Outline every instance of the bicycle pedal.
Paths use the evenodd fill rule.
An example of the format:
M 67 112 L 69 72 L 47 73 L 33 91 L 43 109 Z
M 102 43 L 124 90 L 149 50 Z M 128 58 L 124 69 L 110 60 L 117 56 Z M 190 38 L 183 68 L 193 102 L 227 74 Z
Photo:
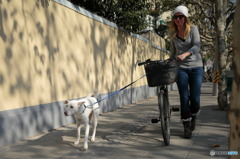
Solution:
M 173 107 L 171 108 L 173 112 L 178 112 L 180 109 L 177 107 Z
M 159 119 L 152 119 L 151 122 L 154 123 L 158 123 L 159 121 Z

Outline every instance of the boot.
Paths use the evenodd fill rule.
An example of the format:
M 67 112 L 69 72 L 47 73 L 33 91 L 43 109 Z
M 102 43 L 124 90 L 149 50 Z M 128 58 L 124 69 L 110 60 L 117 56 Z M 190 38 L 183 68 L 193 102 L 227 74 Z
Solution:
M 199 116 L 200 111 L 200 109 L 197 113 L 193 114 L 192 113 L 192 118 L 191 123 L 192 127 L 191 125 L 192 128 L 191 128 L 193 132 L 195 129 L 196 121 L 198 114 Z
M 184 136 L 185 138 L 190 139 L 192 136 L 192 128 L 191 119 L 186 119 L 184 120 L 183 118 L 182 124 L 183 122 L 184 130 Z
M 191 125 L 191 130 L 194 131 L 195 129 L 196 120 L 196 116 L 192 116 Z

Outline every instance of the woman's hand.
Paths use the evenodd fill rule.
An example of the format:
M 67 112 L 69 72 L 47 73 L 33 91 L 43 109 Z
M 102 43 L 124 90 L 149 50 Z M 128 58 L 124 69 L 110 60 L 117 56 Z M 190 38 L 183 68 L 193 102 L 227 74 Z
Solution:
M 190 52 L 186 52 L 182 54 L 177 56 L 176 59 L 182 61 L 187 57 L 191 55 L 191 53 Z

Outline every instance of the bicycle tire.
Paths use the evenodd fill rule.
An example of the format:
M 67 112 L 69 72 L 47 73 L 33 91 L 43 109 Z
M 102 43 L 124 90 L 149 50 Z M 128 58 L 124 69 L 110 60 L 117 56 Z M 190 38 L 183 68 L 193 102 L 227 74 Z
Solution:
M 159 118 L 161 122 L 162 135 L 164 140 L 165 145 L 168 146 L 170 143 L 170 111 L 168 97 L 164 92 L 164 90 L 160 90 L 158 96 L 158 102 L 160 114 L 159 112 Z

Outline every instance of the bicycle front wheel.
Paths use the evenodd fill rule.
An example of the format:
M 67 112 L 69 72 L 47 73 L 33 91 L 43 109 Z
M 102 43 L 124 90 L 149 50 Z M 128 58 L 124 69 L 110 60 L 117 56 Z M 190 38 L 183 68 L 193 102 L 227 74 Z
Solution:
M 159 112 L 159 118 L 161 122 L 161 125 L 162 133 L 165 145 L 168 146 L 170 143 L 170 109 L 169 104 L 168 97 L 164 92 L 164 90 L 160 90 L 158 96 L 158 102 L 160 114 Z

